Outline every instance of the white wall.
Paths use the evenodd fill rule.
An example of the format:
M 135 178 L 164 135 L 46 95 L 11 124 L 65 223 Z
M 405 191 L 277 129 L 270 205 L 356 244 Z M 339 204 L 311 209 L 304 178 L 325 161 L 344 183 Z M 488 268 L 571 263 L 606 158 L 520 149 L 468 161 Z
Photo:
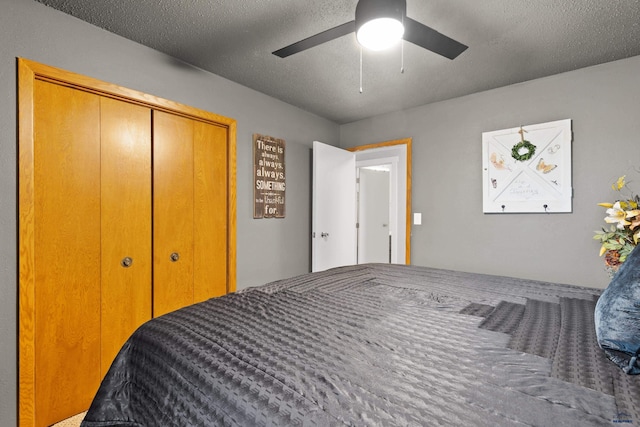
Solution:
M 496 274 L 593 287 L 606 287 L 609 279 L 598 256 L 599 244 L 592 239 L 593 231 L 603 226 L 604 210 L 597 203 L 611 200 L 615 195 L 609 186 L 617 177 L 640 165 L 640 56 L 623 60 L 368 119 L 341 126 L 340 145 L 346 147 L 408 137 L 413 137 L 413 212 L 423 212 L 423 225 L 412 227 L 411 255 L 412 264 L 467 271 Z M 481 136 L 483 132 L 551 121 L 560 119 L 573 119 L 573 214 L 482 214 Z M 640 175 L 635 174 L 635 187 L 640 193 Z

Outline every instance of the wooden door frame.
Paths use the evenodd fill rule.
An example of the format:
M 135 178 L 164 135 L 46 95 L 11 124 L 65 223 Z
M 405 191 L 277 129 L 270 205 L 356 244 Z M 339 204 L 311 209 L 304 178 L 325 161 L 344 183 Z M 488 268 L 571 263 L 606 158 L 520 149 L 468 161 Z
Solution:
M 18 322 L 19 326 L 18 337 L 19 358 L 18 373 L 18 414 L 20 426 L 35 426 L 35 310 L 35 221 L 34 214 L 35 206 L 34 183 L 34 87 L 37 80 L 50 82 L 130 103 L 146 106 L 158 111 L 163 111 L 227 128 L 227 202 L 228 206 L 227 219 L 227 292 L 236 291 L 236 121 L 232 119 L 172 101 L 32 61 L 18 57 L 18 210 Z
M 408 266 L 410 263 L 411 233 L 411 188 L 412 142 L 412 138 L 401 139 L 393 140 L 353 147 L 347 148 L 348 151 L 355 152 L 363 151 L 380 148 L 401 145 L 406 145 L 407 154 L 406 163 L 406 217 L 405 262 Z

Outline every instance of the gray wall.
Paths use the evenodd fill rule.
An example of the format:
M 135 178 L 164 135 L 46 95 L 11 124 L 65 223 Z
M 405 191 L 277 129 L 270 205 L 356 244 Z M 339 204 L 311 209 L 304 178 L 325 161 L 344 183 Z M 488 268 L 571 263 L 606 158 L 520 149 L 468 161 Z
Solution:
M 412 226 L 411 254 L 412 264 L 467 271 L 497 274 L 594 287 L 606 287 L 608 277 L 598 256 L 599 244 L 592 239 L 593 231 L 603 226 L 604 210 L 596 204 L 611 200 L 616 195 L 609 186 L 619 176 L 626 173 L 636 182 L 629 184 L 640 192 L 640 174 L 633 173 L 633 167 L 640 168 L 640 78 L 640 57 L 619 61 L 368 119 L 341 126 L 340 145 L 345 147 L 408 137 L 413 137 L 413 212 L 423 212 L 423 226 Z M 481 133 L 560 119 L 573 119 L 573 212 L 568 214 L 482 214 Z
M 340 130 L 336 124 L 219 77 L 188 66 L 162 54 L 99 29 L 30 0 L 2 0 L 0 19 L 0 133 L 0 237 L 0 281 L 0 425 L 7 426 L 16 424 L 17 356 L 17 317 L 16 184 L 16 57 L 22 57 L 82 74 L 237 119 L 237 278 L 239 288 L 310 271 L 310 201 L 309 197 L 310 185 L 311 143 L 314 139 L 337 145 Z M 252 208 L 252 133 L 269 135 L 286 140 L 287 214 L 285 219 L 254 220 Z
M 238 121 L 237 202 L 238 284 L 240 288 L 309 271 L 309 264 L 311 140 L 349 146 L 413 136 L 413 212 L 423 212 L 423 225 L 413 227 L 412 258 L 414 264 L 483 272 L 600 287 L 607 284 L 596 242 L 591 239 L 594 230 L 602 225 L 603 211 L 596 203 L 611 200 L 610 182 L 633 166 L 640 166 L 638 102 L 640 98 L 639 57 L 340 126 L 214 75 L 179 63 L 164 55 L 101 30 L 30 0 L 2 0 L 0 19 L 0 130 L 0 279 L 0 425 L 13 425 L 16 421 L 17 359 L 16 146 L 16 57 L 27 58 L 231 117 Z M 574 210 L 572 214 L 483 215 L 481 199 L 481 132 L 571 117 L 575 134 L 573 152 Z M 251 139 L 253 133 L 261 133 L 284 139 L 287 143 L 287 218 L 280 220 L 252 220 Z

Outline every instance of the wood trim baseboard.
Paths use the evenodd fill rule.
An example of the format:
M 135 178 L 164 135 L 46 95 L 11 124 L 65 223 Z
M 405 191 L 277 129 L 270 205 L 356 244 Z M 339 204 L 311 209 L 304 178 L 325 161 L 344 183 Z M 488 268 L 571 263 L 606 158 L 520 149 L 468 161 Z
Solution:
M 18 180 L 19 202 L 18 227 L 18 281 L 18 339 L 19 355 L 18 374 L 19 378 L 18 391 L 18 418 L 20 426 L 30 426 L 35 425 L 35 325 L 34 313 L 35 305 L 35 240 L 34 213 L 35 209 L 34 190 L 34 131 L 33 127 L 34 103 L 33 95 L 34 91 L 35 73 L 31 67 L 19 60 L 18 65 L 18 137 L 19 141 L 18 162 L 19 175 Z

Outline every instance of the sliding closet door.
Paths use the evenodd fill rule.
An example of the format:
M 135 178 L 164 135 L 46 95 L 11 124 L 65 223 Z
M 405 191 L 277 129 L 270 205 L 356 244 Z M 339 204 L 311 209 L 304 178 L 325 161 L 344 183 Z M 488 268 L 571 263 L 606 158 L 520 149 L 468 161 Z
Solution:
M 100 96 L 46 82 L 36 81 L 34 91 L 34 245 L 35 284 L 34 295 L 35 399 L 34 410 L 37 425 L 48 425 L 84 410 L 88 407 L 101 379 L 100 322 L 101 239 L 100 226 Z
M 153 121 L 153 207 L 154 282 L 153 313 L 156 317 L 192 303 L 194 299 L 193 286 L 194 196 L 193 163 L 193 120 L 162 112 L 154 112 Z
M 151 112 L 148 108 L 104 97 L 101 100 L 101 184 L 102 284 L 101 288 L 102 350 L 101 372 L 103 377 L 122 345 L 134 330 L 151 317 L 152 280 L 151 273 Z

